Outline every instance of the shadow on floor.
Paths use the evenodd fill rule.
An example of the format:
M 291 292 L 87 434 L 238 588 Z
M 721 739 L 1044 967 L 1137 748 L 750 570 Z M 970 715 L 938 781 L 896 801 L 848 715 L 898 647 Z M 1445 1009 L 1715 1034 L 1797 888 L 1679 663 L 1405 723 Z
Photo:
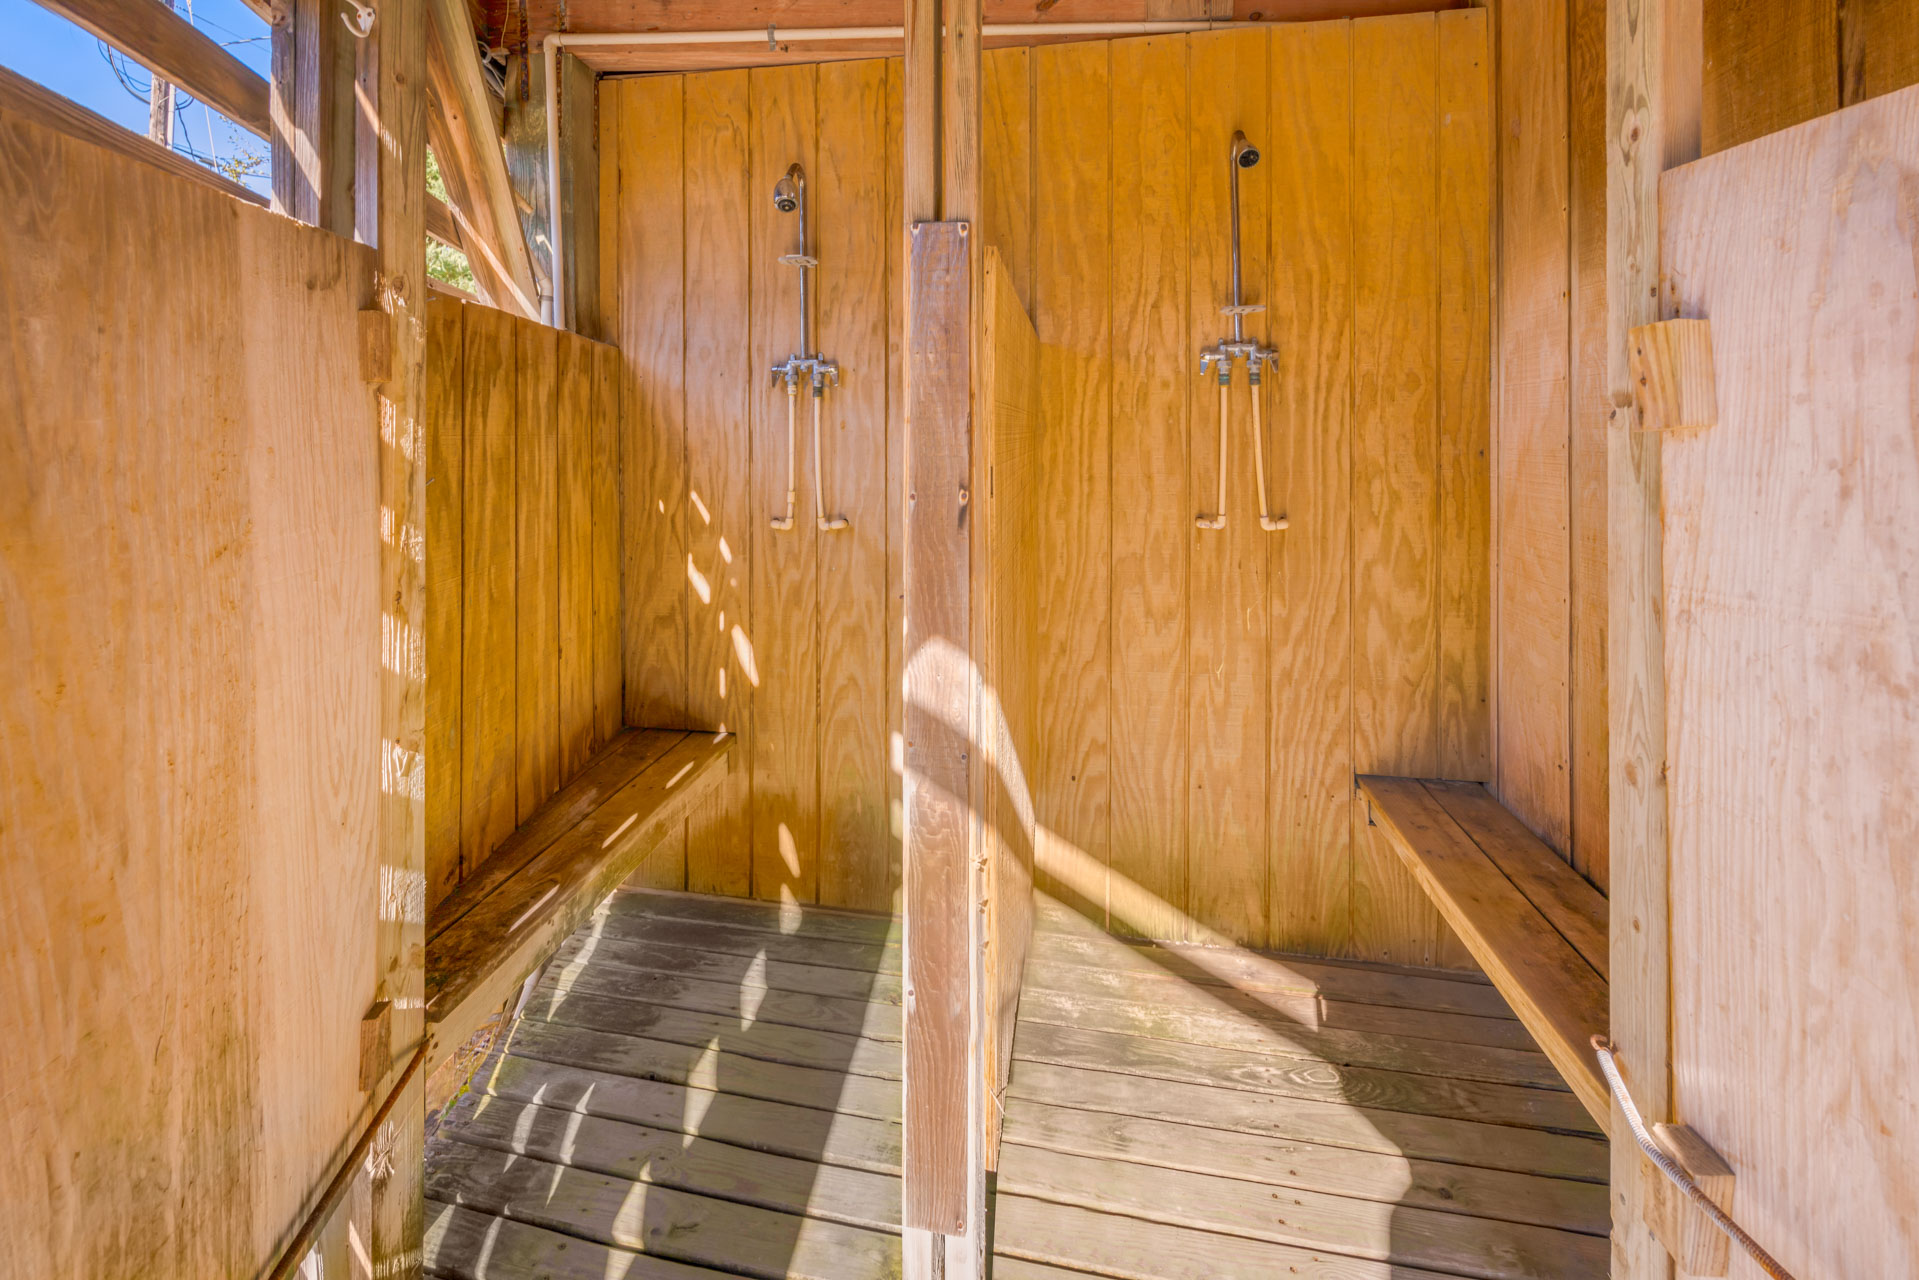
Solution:
M 899 1274 L 900 956 L 893 922 L 883 917 L 622 889 L 560 951 L 527 999 L 505 1042 L 448 1112 L 428 1154 L 429 1273 L 455 1276 L 616 1275 L 672 1278 L 722 1274 L 850 1280 Z

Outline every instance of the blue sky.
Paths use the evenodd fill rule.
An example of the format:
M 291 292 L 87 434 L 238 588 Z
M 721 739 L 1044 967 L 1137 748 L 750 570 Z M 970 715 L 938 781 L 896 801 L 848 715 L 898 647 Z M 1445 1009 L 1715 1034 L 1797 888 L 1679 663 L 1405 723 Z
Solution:
M 147 124 L 147 103 L 129 93 L 102 55 L 100 43 L 92 35 L 29 0 L 0 0 L 0 63 L 143 135 Z M 266 24 L 238 0 L 175 0 L 184 16 L 190 3 L 194 24 L 263 76 L 269 71 L 270 49 Z M 266 143 L 232 127 L 224 118 L 195 102 L 182 113 L 176 124 L 177 149 L 228 156 L 241 145 L 264 154 Z M 117 58 L 135 84 L 143 88 L 149 79 L 144 69 Z M 268 184 L 262 179 L 248 184 L 264 191 Z

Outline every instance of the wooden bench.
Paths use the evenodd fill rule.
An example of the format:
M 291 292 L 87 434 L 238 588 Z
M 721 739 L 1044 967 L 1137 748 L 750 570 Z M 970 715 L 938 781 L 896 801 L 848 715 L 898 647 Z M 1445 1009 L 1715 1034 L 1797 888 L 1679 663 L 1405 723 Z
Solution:
M 1362 775 L 1358 785 L 1369 802 L 1373 823 L 1385 832 L 1411 871 L 1603 1131 L 1611 1121 L 1609 1096 L 1589 1039 L 1608 1032 L 1609 1022 L 1607 900 L 1478 784 Z
M 464 1044 L 646 858 L 730 769 L 732 735 L 701 732 L 629 729 L 602 751 L 581 774 L 524 823 L 438 907 L 428 925 L 425 988 L 427 1030 L 434 1043 L 429 1060 L 437 1065 Z

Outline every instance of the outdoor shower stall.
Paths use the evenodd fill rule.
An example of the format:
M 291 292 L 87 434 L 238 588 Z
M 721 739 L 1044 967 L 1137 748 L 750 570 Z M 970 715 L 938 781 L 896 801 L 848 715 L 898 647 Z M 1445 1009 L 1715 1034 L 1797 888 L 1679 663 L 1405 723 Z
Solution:
M 1919 1272 L 1913 834 L 1918 337 L 1919 8 L 1742 0 L 1361 0 L 1246 6 L 818 0 L 743 17 L 676 0 L 396 0 L 268 5 L 274 72 L 259 77 L 149 0 L 43 0 L 270 141 L 269 199 L 0 71 L 1 286 L 12 340 L 0 376 L 0 896 L 11 924 L 0 986 L 0 1121 L 21 1158 L 0 1167 L 0 1277 L 370 1276 L 1108 1280 L 1912 1275 Z M 426 275 L 427 237 L 465 256 L 472 292 Z
M 1465 962 L 1390 851 L 1371 843 L 1352 773 L 1483 777 L 1489 760 L 1491 212 L 1490 68 L 1485 14 L 1464 11 L 1361 22 L 988 50 L 983 59 L 982 207 L 970 241 L 994 253 L 1038 336 L 1033 437 L 1007 465 L 1022 473 L 1032 537 L 1006 549 L 1009 588 L 1032 592 L 1036 634 L 1020 664 L 1046 693 L 1016 765 L 1030 790 L 1043 876 L 1121 932 L 1411 963 Z M 627 722 L 734 730 L 751 765 L 687 839 L 689 888 L 887 910 L 900 875 L 893 752 L 900 686 L 904 273 L 911 240 L 898 232 L 903 70 L 898 60 L 860 60 L 606 80 L 601 87 L 601 307 L 633 374 L 634 415 L 623 438 Z M 806 172 L 813 267 L 790 267 L 797 228 L 772 197 L 792 165 Z M 833 381 L 785 374 L 809 304 L 811 332 Z M 810 388 L 822 432 L 791 453 L 793 402 Z M 1355 97 L 1355 67 L 1384 83 Z

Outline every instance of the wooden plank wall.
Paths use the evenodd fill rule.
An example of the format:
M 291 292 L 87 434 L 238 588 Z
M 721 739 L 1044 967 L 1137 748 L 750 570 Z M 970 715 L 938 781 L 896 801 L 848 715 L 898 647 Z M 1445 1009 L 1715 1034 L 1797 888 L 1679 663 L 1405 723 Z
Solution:
M 1490 0 L 1497 29 L 1500 253 L 1494 446 L 1495 710 L 1495 793 L 1602 891 L 1609 886 L 1607 836 L 1605 437 L 1609 414 L 1605 368 L 1605 6 L 1601 0 Z M 1708 154 L 1919 81 L 1919 7 L 1906 0 L 1703 0 L 1706 74 L 1702 123 L 1703 151 Z
M 1034 922 L 1033 875 L 1036 820 L 1029 781 L 1041 704 L 1033 656 L 1040 642 L 1034 575 L 1038 556 L 1038 344 L 1036 332 L 1019 299 L 1015 274 L 1002 253 L 989 249 L 980 318 L 981 408 L 976 456 L 985 465 L 985 539 L 974 565 L 976 624 L 985 634 L 982 667 L 987 687 L 979 709 L 979 738 L 986 767 L 984 817 L 987 846 L 985 967 L 991 1009 L 983 1055 L 989 1094 L 997 1100 L 1007 1084 L 1023 968 Z M 986 1107 L 989 1130 L 985 1147 L 989 1168 L 997 1168 L 1001 1106 Z
M 603 184 L 602 296 L 613 300 L 632 408 L 621 439 L 627 721 L 650 727 L 726 728 L 740 735 L 739 762 L 710 808 L 687 823 L 684 888 L 889 910 L 899 883 L 898 780 L 890 765 L 899 698 L 898 532 L 900 265 L 898 190 L 901 72 L 897 59 L 602 81 L 601 155 L 618 173 Z M 827 503 L 850 527 L 825 533 L 815 523 L 808 401 L 799 400 L 798 519 L 790 532 L 768 525 L 785 508 L 787 397 L 766 372 L 799 345 L 798 272 L 777 259 L 798 250 L 796 219 L 773 209 L 773 185 L 794 160 L 805 165 L 812 240 L 814 345 L 842 369 L 824 404 L 821 481 Z
M 1710 154 L 1919 82 L 1919 7 L 1908 0 L 1703 0 L 1705 75 L 1701 123 L 1703 154 Z
M 0 907 L 7 921 L 0 989 L 0 1125 L 10 1157 L 0 1163 L 0 1277 L 257 1276 L 301 1217 L 373 1101 L 360 1091 L 360 1019 L 375 995 L 381 775 L 382 608 L 377 416 L 359 365 L 359 309 L 373 302 L 372 251 L 0 111 L 0 222 L 9 245 L 0 278 L 10 338 L 0 376 L 0 813 Z
M 1490 297 L 1490 63 L 1486 14 L 1459 12 L 1033 49 L 1034 317 L 1041 344 L 1040 682 L 1046 697 L 1034 775 L 1043 880 L 1113 930 L 1420 962 L 1469 963 L 1422 894 L 1368 829 L 1351 787 L 1354 768 L 1487 777 L 1486 401 Z M 1271 534 L 1258 528 L 1244 372 L 1235 376 L 1226 530 L 1195 530 L 1194 513 L 1211 506 L 1218 461 L 1216 392 L 1198 378 L 1196 351 L 1225 335 L 1229 280 L 1226 154 L 1233 130 L 1244 128 L 1266 159 L 1242 175 L 1246 296 L 1268 306 L 1247 328 L 1279 349 L 1280 369 L 1267 377 L 1269 489 L 1293 527 Z
M 1919 1051 L 1919 951 L 1912 939 L 1919 898 L 1911 851 L 1919 817 L 1910 780 L 1919 762 L 1919 602 L 1913 596 L 1919 537 L 1909 516 L 1919 496 L 1919 252 L 1911 195 L 1919 181 L 1919 86 L 1668 171 L 1661 182 L 1661 292 L 1668 315 L 1711 319 L 1720 420 L 1717 425 L 1663 438 L 1674 1107 L 1736 1170 L 1739 1221 L 1796 1276 L 1919 1275 L 1919 1096 L 1904 1083 Z M 1732 1277 L 1760 1275 L 1735 1248 Z
M 1493 790 L 1508 807 L 1603 891 L 1608 883 L 1606 684 L 1606 432 L 1610 409 L 1605 380 L 1605 5 L 1602 0 L 1542 0 L 1538 3 L 1495 3 L 1498 253 L 1493 441 Z
M 614 485 L 621 407 L 619 358 L 612 348 L 483 306 L 436 296 L 428 306 L 427 391 L 427 896 L 429 912 L 621 728 L 617 489 Z

